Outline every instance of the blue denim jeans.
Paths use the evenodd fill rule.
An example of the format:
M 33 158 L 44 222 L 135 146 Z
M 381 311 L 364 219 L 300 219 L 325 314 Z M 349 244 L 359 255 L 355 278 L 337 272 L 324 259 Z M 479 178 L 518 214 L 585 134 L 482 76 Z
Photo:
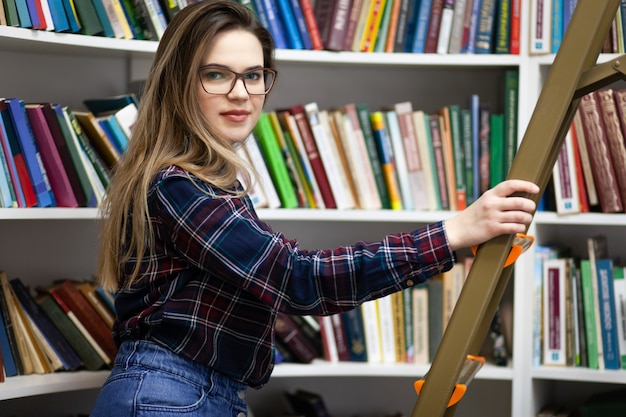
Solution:
M 246 385 L 235 381 L 207 367 L 176 355 L 167 349 L 147 341 L 128 341 L 121 345 L 111 373 L 102 388 L 90 417 L 164 417 L 168 416 L 195 417 L 246 417 Z

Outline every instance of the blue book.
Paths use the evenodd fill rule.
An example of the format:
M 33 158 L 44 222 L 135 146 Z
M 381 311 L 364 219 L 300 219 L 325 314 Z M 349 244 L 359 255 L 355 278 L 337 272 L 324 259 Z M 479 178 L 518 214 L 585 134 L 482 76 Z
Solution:
M 620 359 L 619 344 L 617 334 L 617 318 L 616 314 L 613 275 L 613 263 L 611 259 L 601 258 L 596 260 L 597 277 L 598 285 L 598 295 L 600 307 L 600 315 L 601 331 L 605 369 L 620 369 Z
M 28 207 L 27 201 L 22 184 L 21 168 L 15 160 L 15 154 L 18 153 L 19 146 L 16 139 L 14 130 L 10 120 L 7 104 L 0 100 L 0 135 L 2 150 L 5 154 L 10 175 L 16 195 L 17 207 Z M 23 159 L 20 152 L 20 160 L 23 166 Z M 28 173 L 24 172 L 26 178 Z
M 9 98 L 5 100 L 8 106 L 10 116 L 16 131 L 20 146 L 23 154 L 39 207 L 50 207 L 55 205 L 55 203 L 51 188 L 46 176 L 46 172 L 37 148 L 34 139 L 25 111 L 23 101 L 17 98 Z
M 494 37 L 495 14 L 496 8 L 496 0 L 482 0 L 476 32 L 476 36 L 474 44 L 474 53 L 479 54 L 488 54 L 492 53 Z
M 474 0 L 472 4 L 472 9 L 468 41 L 466 45 L 463 45 L 461 52 L 464 53 L 473 54 L 475 51 L 475 45 L 478 29 L 480 17 L 480 12 L 482 4 L 482 0 Z
M 82 361 L 65 338 L 36 302 L 23 283 L 19 278 L 13 278 L 10 282 L 16 297 L 20 305 L 26 314 L 45 338 L 59 358 L 65 370 L 76 370 L 82 366 Z
M 111 134 L 110 138 L 112 139 L 114 144 L 121 154 L 125 151 L 128 145 L 128 139 L 125 134 L 121 127 L 113 114 L 108 116 L 100 117 L 97 119 L 102 122 L 101 125 L 105 129 L 105 133 Z
M 54 26 L 54 30 L 57 32 L 65 32 L 70 30 L 69 22 L 66 15 L 63 5 L 62 0 L 48 0 L 51 15 Z
M 45 21 L 43 22 L 41 21 L 38 10 L 35 0 L 26 0 L 27 7 L 29 15 L 30 15 L 31 23 L 33 29 L 45 29 Z
M 265 11 L 267 17 L 268 29 L 272 35 L 277 49 L 288 49 L 288 45 L 287 40 L 285 34 L 285 30 L 281 20 L 280 20 L 278 8 L 276 4 L 276 0 L 262 0 L 262 4 Z
M 401 0 L 400 10 L 400 14 L 398 18 L 396 37 L 394 43 L 394 52 L 412 52 L 412 50 L 420 7 L 421 0 Z
M 349 357 L 350 361 L 361 362 L 367 362 L 368 358 L 367 355 L 365 333 L 361 309 L 359 307 L 340 314 L 342 317 L 341 323 L 342 322 L 345 329 L 345 333 L 349 352 Z
M 564 31 L 564 4 L 570 0 L 552 0 L 551 35 L 551 52 L 555 54 L 557 53 L 561 43 L 563 37 Z
M 20 27 L 27 28 L 32 28 L 32 22 L 26 0 L 16 0 L 16 4 L 20 25 Z
M 412 46 L 410 51 L 414 53 L 424 53 L 430 17 L 430 12 L 432 4 L 432 0 L 422 0 L 419 6 L 418 14 L 416 23 L 415 28 L 415 33 L 413 37 L 413 41 Z
M 114 37 L 115 35 L 110 21 L 106 12 L 106 10 L 102 0 L 92 0 L 93 5 L 103 30 L 103 35 L 106 37 Z
M 18 374 L 17 369 L 9 341 L 7 330 L 5 327 L 3 314 L 2 313 L 2 309 L 0 309 L 0 350 L 2 355 L 2 359 L 4 368 L 5 376 L 8 377 L 14 376 Z
M 0 149 L 0 207 L 7 208 L 16 206 L 15 196 L 12 185 L 8 166 L 5 153 Z
M 269 23 L 268 18 L 263 5 L 263 0 L 252 0 L 259 21 L 265 28 L 269 30 Z
M 76 15 L 73 7 L 70 0 L 62 0 L 63 5 L 70 28 L 70 32 L 77 33 L 81 31 L 81 26 Z
M 304 49 L 303 44 L 297 24 L 290 4 L 290 0 L 275 0 L 278 10 L 278 15 L 283 24 L 288 45 L 290 49 Z
M 309 32 L 300 2 L 297 0 L 289 0 L 291 7 L 293 13 L 303 46 L 303 49 L 309 50 L 313 49 L 312 43 Z

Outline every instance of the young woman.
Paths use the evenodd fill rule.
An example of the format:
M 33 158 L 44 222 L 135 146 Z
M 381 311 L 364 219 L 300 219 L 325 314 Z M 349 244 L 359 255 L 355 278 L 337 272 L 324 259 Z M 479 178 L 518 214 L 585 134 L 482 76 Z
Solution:
M 138 119 L 126 153 L 118 165 L 104 207 L 105 217 L 98 274 L 105 288 L 117 291 L 114 337 L 120 348 L 111 374 L 103 387 L 91 416 L 244 416 L 246 412 L 246 388 L 266 384 L 273 367 L 273 328 L 277 312 L 299 315 L 327 315 L 355 308 L 364 302 L 407 288 L 452 267 L 457 249 L 481 243 L 501 234 L 524 232 L 536 207 L 530 198 L 508 197 L 514 193 L 538 193 L 538 186 L 521 180 L 509 180 L 497 185 L 456 217 L 408 232 L 382 236 L 380 241 L 326 250 L 306 250 L 260 221 L 236 176 L 247 168 L 235 152 L 255 125 L 276 76 L 272 38 L 248 9 L 234 1 L 207 0 L 186 6 L 172 19 L 158 47 L 141 102 Z

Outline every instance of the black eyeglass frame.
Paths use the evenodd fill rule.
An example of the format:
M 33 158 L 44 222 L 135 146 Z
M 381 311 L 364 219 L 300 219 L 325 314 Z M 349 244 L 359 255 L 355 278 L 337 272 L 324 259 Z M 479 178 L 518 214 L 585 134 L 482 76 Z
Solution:
M 248 95 L 267 95 L 273 87 L 275 83 L 277 75 L 277 70 L 270 68 L 259 68 L 246 71 L 242 73 L 237 72 L 230 69 L 229 68 L 216 65 L 207 65 L 199 68 L 198 71 L 200 82 L 203 89 L 207 94 L 216 95 L 227 95 L 231 93 L 239 79 L 241 79 Z M 216 70 L 223 71 L 233 74 L 234 78 L 229 90 L 224 93 L 213 93 L 206 90 L 201 73 L 209 68 L 215 68 Z M 271 84 L 267 87 L 264 93 L 252 93 L 248 90 L 245 78 L 244 77 L 249 74 L 254 73 L 259 71 L 268 72 L 272 74 Z

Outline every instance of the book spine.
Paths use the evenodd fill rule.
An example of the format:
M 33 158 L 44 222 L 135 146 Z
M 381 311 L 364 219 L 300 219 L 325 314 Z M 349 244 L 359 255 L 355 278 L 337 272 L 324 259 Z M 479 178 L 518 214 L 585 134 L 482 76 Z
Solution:
M 290 4 L 290 0 L 276 0 L 276 3 L 280 19 L 283 23 L 285 35 L 288 42 L 288 48 L 297 50 L 304 49 L 304 47 L 295 17 Z
M 454 17 L 454 6 L 455 8 L 454 0 L 445 0 L 441 14 L 441 19 L 437 41 L 436 52 L 440 54 L 446 54 L 448 50 L 452 33 L 452 28 Z
M 426 41 L 427 40 L 431 6 L 434 0 L 422 0 L 419 4 L 417 19 L 415 26 L 414 36 L 412 34 L 412 44 L 410 52 L 417 53 L 425 53 Z
M 283 313 L 279 313 L 276 320 L 275 329 L 277 336 L 288 348 L 301 363 L 309 363 L 316 357 L 317 353 L 313 347 L 309 344 L 298 327 L 289 316 Z
M 475 44 L 475 53 L 489 54 L 492 53 L 494 38 L 494 29 L 496 2 L 495 0 L 482 0 L 476 37 Z
M 512 55 L 520 55 L 521 22 L 521 14 L 522 0 L 511 0 L 511 7 L 510 30 L 510 42 L 509 53 Z
M 531 2 L 530 19 L 530 31 L 529 54 L 546 54 L 551 52 L 551 28 L 550 30 L 552 14 L 551 12 L 552 4 L 552 0 L 536 0 Z
M 396 167 L 390 140 L 385 127 L 383 113 L 381 112 L 373 112 L 370 117 L 374 135 L 378 149 L 378 153 L 381 157 L 379 165 L 385 182 L 383 185 L 390 203 L 388 207 L 394 210 L 403 210 L 402 199 L 396 173 Z
M 329 24 L 328 36 L 326 41 L 325 48 L 329 50 L 341 51 L 344 47 L 344 39 L 346 35 L 350 14 L 350 8 L 352 4 L 352 0 L 338 0 L 334 2 L 332 15 Z
M 311 38 L 312 48 L 314 50 L 322 50 L 324 47 L 318 25 L 315 16 L 313 6 L 311 0 L 300 0 L 301 5 L 304 18 L 308 28 L 309 34 Z
M 499 0 L 497 3 L 496 17 L 495 26 L 496 24 L 494 52 L 497 54 L 507 54 L 510 52 L 511 22 L 511 4 L 512 0 Z
M 313 46 L 311 38 L 304 14 L 301 4 L 298 0 L 288 0 L 291 8 L 300 37 L 302 44 L 303 49 L 308 50 L 312 50 Z
M 601 328 L 605 369 L 620 369 L 620 355 L 617 336 L 614 286 L 612 273 L 613 269 L 613 260 L 601 258 L 596 260 L 598 285 L 598 293 L 600 306 L 601 324 Z
M 437 47 L 441 24 L 444 6 L 444 1 L 448 0 L 433 0 L 431 7 L 428 28 L 426 34 L 426 40 L 424 48 L 424 53 L 433 53 L 437 52 Z
M 543 295 L 544 299 L 543 306 L 544 338 L 544 365 L 566 365 L 565 336 L 566 338 L 565 319 L 565 261 L 562 257 L 557 259 L 549 259 L 544 262 L 544 269 L 543 274 L 544 280 L 543 285 L 544 291 Z

